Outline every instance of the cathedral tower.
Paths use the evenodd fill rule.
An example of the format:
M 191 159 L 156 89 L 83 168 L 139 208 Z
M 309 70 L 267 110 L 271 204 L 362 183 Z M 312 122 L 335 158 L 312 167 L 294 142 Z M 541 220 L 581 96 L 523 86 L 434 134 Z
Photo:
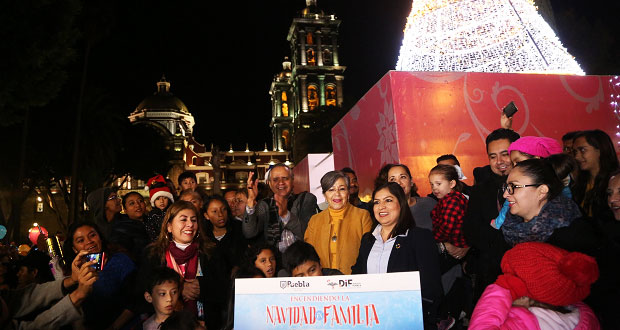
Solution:
M 324 133 L 330 129 L 335 117 L 340 118 L 344 101 L 343 84 L 345 67 L 340 65 L 339 57 L 338 30 L 341 22 L 332 14 L 327 15 L 317 7 L 317 0 L 306 0 L 306 6 L 298 17 L 293 19 L 287 38 L 291 48 L 291 62 L 284 61 L 284 71 L 275 77 L 270 90 L 272 101 L 272 130 L 274 137 L 274 147 L 292 150 L 295 160 L 310 152 L 326 152 L 325 148 L 331 149 L 331 142 L 314 150 L 308 149 L 309 141 L 304 141 L 309 137 Z M 289 114 L 284 117 L 283 107 L 285 103 Z M 288 101 L 283 101 L 283 96 Z

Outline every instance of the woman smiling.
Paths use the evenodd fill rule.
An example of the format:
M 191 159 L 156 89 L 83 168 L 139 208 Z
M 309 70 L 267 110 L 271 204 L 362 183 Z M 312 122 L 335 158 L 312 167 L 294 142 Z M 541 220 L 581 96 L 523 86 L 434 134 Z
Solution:
M 424 319 L 425 327 L 435 325 L 435 319 L 438 305 L 443 294 L 442 290 L 438 251 L 431 231 L 415 227 L 415 223 L 403 190 L 397 183 L 390 182 L 376 188 L 372 196 L 373 209 L 372 218 L 379 223 L 373 231 L 363 235 L 356 264 L 352 268 L 353 274 L 404 272 L 409 271 L 419 271 L 422 291 Z
M 156 241 L 146 248 L 146 259 L 141 270 L 141 278 L 147 278 L 156 267 L 165 266 L 175 270 L 182 279 L 182 290 L 183 306 L 177 307 L 194 313 L 201 319 L 206 319 L 210 328 L 216 328 L 220 325 L 219 312 L 209 298 L 209 292 L 213 291 L 212 285 L 216 285 L 212 280 L 213 272 L 209 270 L 209 260 L 214 244 L 204 233 L 201 223 L 198 219 L 198 212 L 192 203 L 184 201 L 178 201 L 170 206 L 163 220 L 160 234 Z
M 322 268 L 331 268 L 340 270 L 344 274 L 350 274 L 352 266 L 357 256 L 362 235 L 371 230 L 372 222 L 368 211 L 352 206 L 349 202 L 349 178 L 341 171 L 332 171 L 325 174 L 321 179 L 321 185 L 324 196 L 329 205 L 327 209 L 313 216 L 310 221 L 304 237 L 305 241 L 313 245 L 319 256 Z
M 546 242 L 571 251 L 578 251 L 591 255 L 597 249 L 598 243 L 592 222 L 582 218 L 579 208 L 575 202 L 561 194 L 563 185 L 548 162 L 540 159 L 529 159 L 518 163 L 510 173 L 504 186 L 504 197 L 509 203 L 510 209 L 505 221 L 501 228 L 504 238 L 510 247 L 522 242 Z
M 131 275 L 136 268 L 134 263 L 127 254 L 107 250 L 105 241 L 97 225 L 90 222 L 75 222 L 68 229 L 68 238 L 64 243 L 63 249 L 66 260 L 72 260 L 82 251 L 86 251 L 90 254 L 103 253 L 101 270 L 98 271 L 98 279 L 93 286 L 93 290 L 82 306 L 84 312 L 83 325 L 90 329 L 102 329 L 124 324 L 121 314 L 125 314 L 126 304 L 129 300 L 127 288 L 131 285 Z

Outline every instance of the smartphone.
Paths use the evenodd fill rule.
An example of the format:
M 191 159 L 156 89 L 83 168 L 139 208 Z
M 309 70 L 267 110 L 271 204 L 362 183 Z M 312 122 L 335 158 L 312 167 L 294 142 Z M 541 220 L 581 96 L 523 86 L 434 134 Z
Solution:
M 105 253 L 101 253 L 94 253 L 85 255 L 85 262 L 94 261 L 96 262 L 91 266 L 94 270 L 99 271 L 103 269 L 104 261 L 105 257 Z
M 502 109 L 503 113 L 509 118 L 513 116 L 518 110 L 518 109 L 514 103 L 514 101 L 512 101 Z
M 249 183 L 250 181 L 249 187 L 253 186 L 256 179 L 257 174 L 252 172 L 250 172 L 249 175 Z

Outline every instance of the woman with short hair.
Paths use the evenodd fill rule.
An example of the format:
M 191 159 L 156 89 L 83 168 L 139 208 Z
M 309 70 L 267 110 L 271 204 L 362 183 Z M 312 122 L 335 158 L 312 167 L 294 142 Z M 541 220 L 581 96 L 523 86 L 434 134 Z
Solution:
M 329 208 L 311 217 L 303 239 L 314 247 L 320 258 L 322 268 L 328 268 L 337 269 L 344 274 L 351 274 L 351 267 L 356 260 L 362 235 L 370 231 L 372 226 L 372 221 L 368 211 L 352 206 L 349 202 L 349 177 L 340 171 L 330 171 L 321 178 L 321 185 L 323 193 Z

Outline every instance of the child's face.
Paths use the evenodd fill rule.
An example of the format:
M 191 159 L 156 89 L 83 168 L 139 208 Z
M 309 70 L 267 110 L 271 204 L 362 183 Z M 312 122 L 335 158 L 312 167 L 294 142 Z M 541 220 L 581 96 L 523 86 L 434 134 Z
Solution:
M 185 178 L 181 183 L 182 190 L 184 190 L 189 189 L 193 191 L 196 189 L 197 185 L 196 181 L 192 178 Z
M 292 270 L 291 276 L 296 277 L 321 276 L 322 276 L 322 268 L 319 262 L 312 260 L 307 260 Z
M 438 199 L 442 198 L 452 191 L 452 189 L 456 186 L 456 182 L 454 180 L 448 181 L 442 174 L 434 173 L 429 174 L 429 180 L 432 192 Z
M 274 277 L 276 268 L 276 259 L 271 250 L 267 249 L 263 249 L 257 257 L 255 262 L 255 266 L 264 273 L 267 278 Z
M 154 286 L 151 294 L 145 291 L 145 299 L 153 305 L 155 312 L 158 317 L 166 317 L 172 314 L 174 310 L 174 307 L 177 303 L 179 296 L 179 289 L 177 283 L 168 281 Z
M 215 199 L 210 201 L 207 209 L 204 215 L 212 224 L 216 228 L 225 228 L 228 220 L 228 214 L 227 210 L 225 206 L 221 201 Z
M 160 210 L 164 210 L 169 204 L 169 200 L 167 197 L 163 196 L 159 196 L 155 201 L 155 207 L 159 208 Z

